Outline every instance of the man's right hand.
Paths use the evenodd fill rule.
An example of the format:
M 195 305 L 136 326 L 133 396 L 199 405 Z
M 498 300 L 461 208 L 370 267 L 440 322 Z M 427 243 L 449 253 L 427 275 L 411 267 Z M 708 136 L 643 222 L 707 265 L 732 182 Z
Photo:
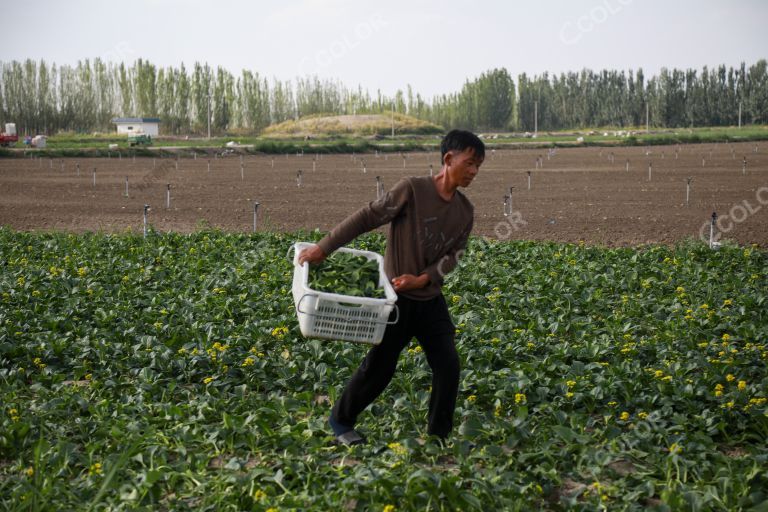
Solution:
M 321 248 L 316 244 L 314 244 L 306 248 L 299 253 L 299 264 L 302 265 L 306 262 L 311 264 L 318 263 L 322 262 L 327 256 Z

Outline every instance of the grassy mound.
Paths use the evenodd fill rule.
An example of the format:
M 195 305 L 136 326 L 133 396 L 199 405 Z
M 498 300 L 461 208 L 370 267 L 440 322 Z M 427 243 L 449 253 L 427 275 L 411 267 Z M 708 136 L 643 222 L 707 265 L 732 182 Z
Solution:
M 266 128 L 262 135 L 266 137 L 280 138 L 285 137 L 310 137 L 314 138 L 340 136 L 387 136 L 392 134 L 393 115 L 371 114 L 369 115 L 313 116 L 303 118 L 296 121 L 290 120 Z M 395 135 L 415 135 L 438 134 L 443 133 L 443 127 L 402 114 L 394 114 Z

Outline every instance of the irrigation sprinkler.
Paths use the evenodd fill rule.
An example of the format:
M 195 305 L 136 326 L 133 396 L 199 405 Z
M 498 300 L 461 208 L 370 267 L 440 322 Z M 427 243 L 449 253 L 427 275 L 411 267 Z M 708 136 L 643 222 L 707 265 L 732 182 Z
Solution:
M 241 162 L 240 166 L 241 176 L 241 181 L 244 180 L 244 166 L 242 162 Z
M 665 159 L 665 153 L 663 150 L 661 154 L 661 159 Z
M 272 157 L 271 160 L 271 167 L 273 170 L 274 166 L 274 157 Z
M 756 155 L 758 152 L 758 144 L 755 144 L 754 147 L 753 151 Z
M 312 169 L 314 173 L 316 170 L 316 158 L 313 158 L 312 165 Z
M 207 161 L 207 172 L 210 173 L 210 167 L 211 161 L 210 163 L 210 158 L 208 158 Z
M 258 208 L 260 203 L 257 201 L 254 202 L 253 221 L 253 232 L 256 232 L 257 228 Z
M 143 210 L 143 237 L 145 238 L 147 237 L 148 217 L 148 213 L 150 210 L 150 205 L 146 204 L 145 203 Z
M 433 175 L 433 164 L 430 164 L 429 167 L 429 176 L 432 177 Z
M 687 178 L 686 179 L 686 206 L 689 206 L 690 191 L 691 187 L 691 183 L 693 179 L 693 177 L 689 177 Z
M 625 171 L 627 172 L 629 171 L 630 163 L 628 158 L 626 161 L 625 167 Z
M 531 190 L 531 171 L 527 171 L 528 189 L 529 190 Z
M 92 174 L 92 185 L 94 189 L 96 185 L 96 169 L 94 166 Z
M 706 160 L 704 156 L 702 154 L 702 167 L 705 167 L 706 163 Z
M 609 157 L 611 164 L 614 164 L 615 160 L 615 157 L 613 152 L 612 151 L 609 155 Z
M 302 178 L 303 172 L 302 170 L 298 170 L 296 180 L 297 178 L 297 186 L 300 188 L 302 185 Z
M 60 172 L 62 172 L 63 174 L 64 168 L 64 161 L 62 160 L 60 160 Z
M 742 169 L 742 174 L 744 175 L 746 174 L 747 162 L 746 155 L 744 158 L 743 156 Z
M 125 188 L 124 197 L 129 197 L 129 180 L 127 175 L 125 178 Z
M 119 158 L 120 162 L 122 159 L 122 155 L 120 151 L 118 151 Z
M 653 163 L 649 162 L 648 167 L 648 181 L 651 181 L 652 179 L 652 164 Z
M 170 184 L 167 184 L 166 195 L 166 209 L 170 209 L 171 201 L 171 188 Z
M 135 151 L 132 155 L 132 163 L 134 163 L 135 165 L 136 159 Z
M 80 165 L 78 161 L 76 164 L 76 169 L 77 175 L 79 178 L 80 174 Z
M 53 159 L 51 158 L 49 158 L 49 169 L 53 170 L 52 169 L 53 165 Z
M 153 156 L 153 169 L 155 169 L 156 165 L 156 160 Z
M 381 177 L 380 176 L 376 176 L 376 188 L 377 200 L 381 198 L 384 194 L 383 185 L 381 181 Z
M 710 235 L 709 248 L 712 249 L 718 247 L 719 243 L 715 242 L 714 238 L 715 232 L 715 227 L 717 219 L 717 215 L 716 212 L 713 212 L 711 218 L 710 231 Z
M 509 187 L 509 193 L 504 196 L 504 216 L 508 216 L 512 215 L 513 211 L 512 195 L 514 187 Z
M 736 149 L 732 148 L 732 159 L 735 160 L 735 150 Z

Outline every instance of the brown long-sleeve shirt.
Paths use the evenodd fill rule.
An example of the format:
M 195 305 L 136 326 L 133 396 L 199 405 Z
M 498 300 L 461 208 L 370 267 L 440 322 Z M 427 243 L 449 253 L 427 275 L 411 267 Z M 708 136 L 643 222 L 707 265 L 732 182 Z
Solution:
M 401 180 L 381 198 L 368 204 L 341 222 L 317 244 L 327 255 L 362 234 L 390 222 L 384 259 L 385 272 L 390 279 L 405 274 L 419 275 L 426 272 L 431 282 L 425 287 L 400 293 L 406 297 L 418 300 L 427 300 L 440 294 L 444 276 L 456 266 L 459 254 L 466 246 L 473 224 L 474 207 L 458 189 L 450 201 L 446 201 L 438 193 L 435 183 L 431 177 L 410 177 Z

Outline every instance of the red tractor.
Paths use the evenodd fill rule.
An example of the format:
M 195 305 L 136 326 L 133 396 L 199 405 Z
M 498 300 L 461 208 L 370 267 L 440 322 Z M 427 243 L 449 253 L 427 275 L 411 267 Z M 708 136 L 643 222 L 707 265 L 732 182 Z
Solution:
M 4 132 L 0 133 L 0 146 L 5 147 L 9 147 L 15 145 L 18 141 L 18 136 L 16 132 L 16 125 L 13 123 L 6 123 Z

